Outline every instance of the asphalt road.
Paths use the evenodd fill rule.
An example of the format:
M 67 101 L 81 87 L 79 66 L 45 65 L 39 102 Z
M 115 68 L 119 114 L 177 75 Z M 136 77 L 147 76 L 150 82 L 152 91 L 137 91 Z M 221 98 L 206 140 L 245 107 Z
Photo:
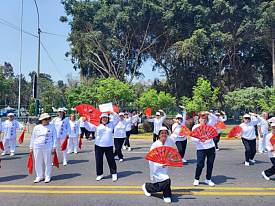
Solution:
M 94 152 L 94 145 L 89 141 L 85 141 L 83 150 L 76 155 L 74 154 L 69 155 L 69 162 L 68 166 L 61 166 L 53 169 L 52 182 L 48 184 L 42 182 L 38 184 L 33 183 L 35 175 L 29 175 L 26 168 L 28 153 L 28 139 L 23 144 L 17 147 L 17 155 L 13 157 L 6 156 L 2 158 L 2 167 L 0 170 L 0 205 L 3 206 L 61 205 L 72 206 L 80 205 L 86 206 L 99 205 L 103 206 L 120 205 L 164 205 L 161 195 L 150 197 L 144 196 L 140 187 L 145 181 L 149 181 L 149 171 L 148 162 L 143 158 L 149 149 L 151 142 L 146 140 L 132 140 L 133 151 L 129 152 L 125 150 L 125 161 L 121 163 L 117 161 L 118 173 L 118 182 L 112 182 L 105 159 L 104 170 L 105 177 L 101 182 L 96 182 Z M 217 187 L 211 188 L 202 183 L 199 187 L 192 187 L 196 163 L 195 149 L 192 143 L 189 142 L 186 157 L 190 162 L 182 168 L 171 168 L 169 171 L 173 189 L 173 205 L 228 205 L 258 205 L 273 206 L 275 198 L 275 177 L 270 181 L 265 181 L 261 176 L 261 171 L 272 166 L 266 154 L 257 154 L 255 159 L 257 160 L 256 164 L 246 168 L 243 163 L 244 159 L 244 151 L 240 140 L 224 141 L 220 143 L 221 150 L 217 152 L 213 175 L 213 180 Z M 204 171 L 200 181 L 204 182 L 205 171 Z

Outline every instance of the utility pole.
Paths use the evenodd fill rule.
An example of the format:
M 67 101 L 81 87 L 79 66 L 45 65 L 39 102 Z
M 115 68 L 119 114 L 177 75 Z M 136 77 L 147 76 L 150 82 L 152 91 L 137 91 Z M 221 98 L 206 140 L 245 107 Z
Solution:
M 273 79 L 273 87 L 275 87 L 275 39 L 273 35 L 272 38 L 272 65 Z

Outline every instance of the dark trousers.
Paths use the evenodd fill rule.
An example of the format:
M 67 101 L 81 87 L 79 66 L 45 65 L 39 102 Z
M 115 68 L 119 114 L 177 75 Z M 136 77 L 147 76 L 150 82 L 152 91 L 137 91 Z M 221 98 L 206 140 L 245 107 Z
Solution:
M 123 159 L 122 148 L 123 144 L 125 140 L 125 138 L 114 138 L 115 151 L 114 155 L 115 156 L 113 157 L 118 156 L 119 159 Z
M 216 151 L 215 152 L 215 147 L 212 148 L 200 150 L 197 150 L 197 165 L 195 175 L 195 179 L 199 180 L 203 169 L 204 167 L 206 157 L 207 159 L 207 165 L 206 178 L 207 180 L 211 180 L 212 174 Z
M 85 134 L 85 137 L 87 140 L 90 136 L 90 132 L 84 127 L 79 128 L 81 129 L 80 139 L 81 138 L 83 138 Z
M 113 151 L 113 146 L 109 147 L 102 147 L 95 145 L 95 152 L 96 166 L 96 170 L 97 176 L 102 175 L 103 173 L 103 155 L 105 154 L 109 167 L 111 175 L 112 174 L 116 174 L 117 172 L 116 162 L 115 161 Z
M 165 198 L 170 197 L 172 196 L 171 189 L 171 180 L 169 179 L 166 180 L 161 182 L 153 183 L 147 183 L 146 182 L 145 187 L 148 193 L 152 193 L 163 192 L 163 197 Z
M 272 167 L 264 171 L 267 177 L 268 176 L 269 177 L 275 174 L 275 156 L 274 158 L 270 158 L 270 159 L 272 163 Z
M 138 125 L 133 125 L 132 127 L 132 131 L 131 129 L 132 134 L 138 134 Z
M 218 146 L 218 142 L 219 144 L 221 134 L 218 134 L 218 136 L 214 138 L 213 139 L 213 140 L 215 144 L 215 148 L 218 149 L 219 147 Z
M 126 131 L 126 136 L 124 144 L 126 147 L 130 147 L 130 143 L 129 138 L 130 140 L 131 131 Z
M 250 161 L 248 160 L 253 160 L 255 156 L 256 152 L 256 139 L 252 140 L 249 140 L 242 138 L 242 141 L 244 145 L 245 149 L 245 161 L 248 162 Z
M 185 141 L 176 141 L 175 143 L 177 147 L 179 153 L 182 158 L 184 158 L 185 153 L 187 145 L 187 140 L 183 140 Z
M 154 133 L 153 134 L 153 142 L 154 142 L 159 139 L 159 135 L 158 135 Z

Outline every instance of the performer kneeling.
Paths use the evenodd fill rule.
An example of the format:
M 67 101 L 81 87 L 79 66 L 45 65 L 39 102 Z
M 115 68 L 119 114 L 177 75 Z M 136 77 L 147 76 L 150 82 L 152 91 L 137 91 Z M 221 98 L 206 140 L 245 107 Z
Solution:
M 166 165 L 164 165 L 150 161 L 149 160 L 150 172 L 150 178 L 153 183 L 145 183 L 142 187 L 143 190 L 146 196 L 151 196 L 152 193 L 163 192 L 163 198 L 164 202 L 169 203 L 171 202 L 171 195 L 172 197 L 171 188 L 171 181 L 168 175 L 168 169 Z M 171 146 L 175 147 L 175 144 L 173 140 L 168 137 L 168 129 L 165 127 L 161 127 L 159 130 L 159 139 L 155 141 L 152 145 L 150 149 L 150 151 L 157 147 L 166 146 Z
M 52 162 L 52 155 L 51 157 L 52 152 L 55 152 L 56 148 L 56 136 L 57 138 L 56 131 L 54 125 L 50 124 L 49 125 L 50 117 L 48 113 L 43 113 L 39 118 L 39 125 L 35 126 L 32 133 L 30 144 L 30 152 L 33 152 L 34 156 L 35 164 L 36 178 L 33 183 L 37 183 L 43 180 L 45 175 L 45 181 L 43 182 L 47 183 L 50 182 L 51 178 Z M 43 172 L 43 168 L 44 166 L 45 170 Z

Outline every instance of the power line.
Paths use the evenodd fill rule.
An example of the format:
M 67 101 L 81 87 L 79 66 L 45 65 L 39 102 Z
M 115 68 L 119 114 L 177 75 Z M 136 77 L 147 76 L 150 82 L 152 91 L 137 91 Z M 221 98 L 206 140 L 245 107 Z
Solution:
M 41 31 L 41 33 L 48 34 L 46 35 L 51 35 L 61 37 L 66 37 L 66 35 L 59 34 L 50 32 Z

